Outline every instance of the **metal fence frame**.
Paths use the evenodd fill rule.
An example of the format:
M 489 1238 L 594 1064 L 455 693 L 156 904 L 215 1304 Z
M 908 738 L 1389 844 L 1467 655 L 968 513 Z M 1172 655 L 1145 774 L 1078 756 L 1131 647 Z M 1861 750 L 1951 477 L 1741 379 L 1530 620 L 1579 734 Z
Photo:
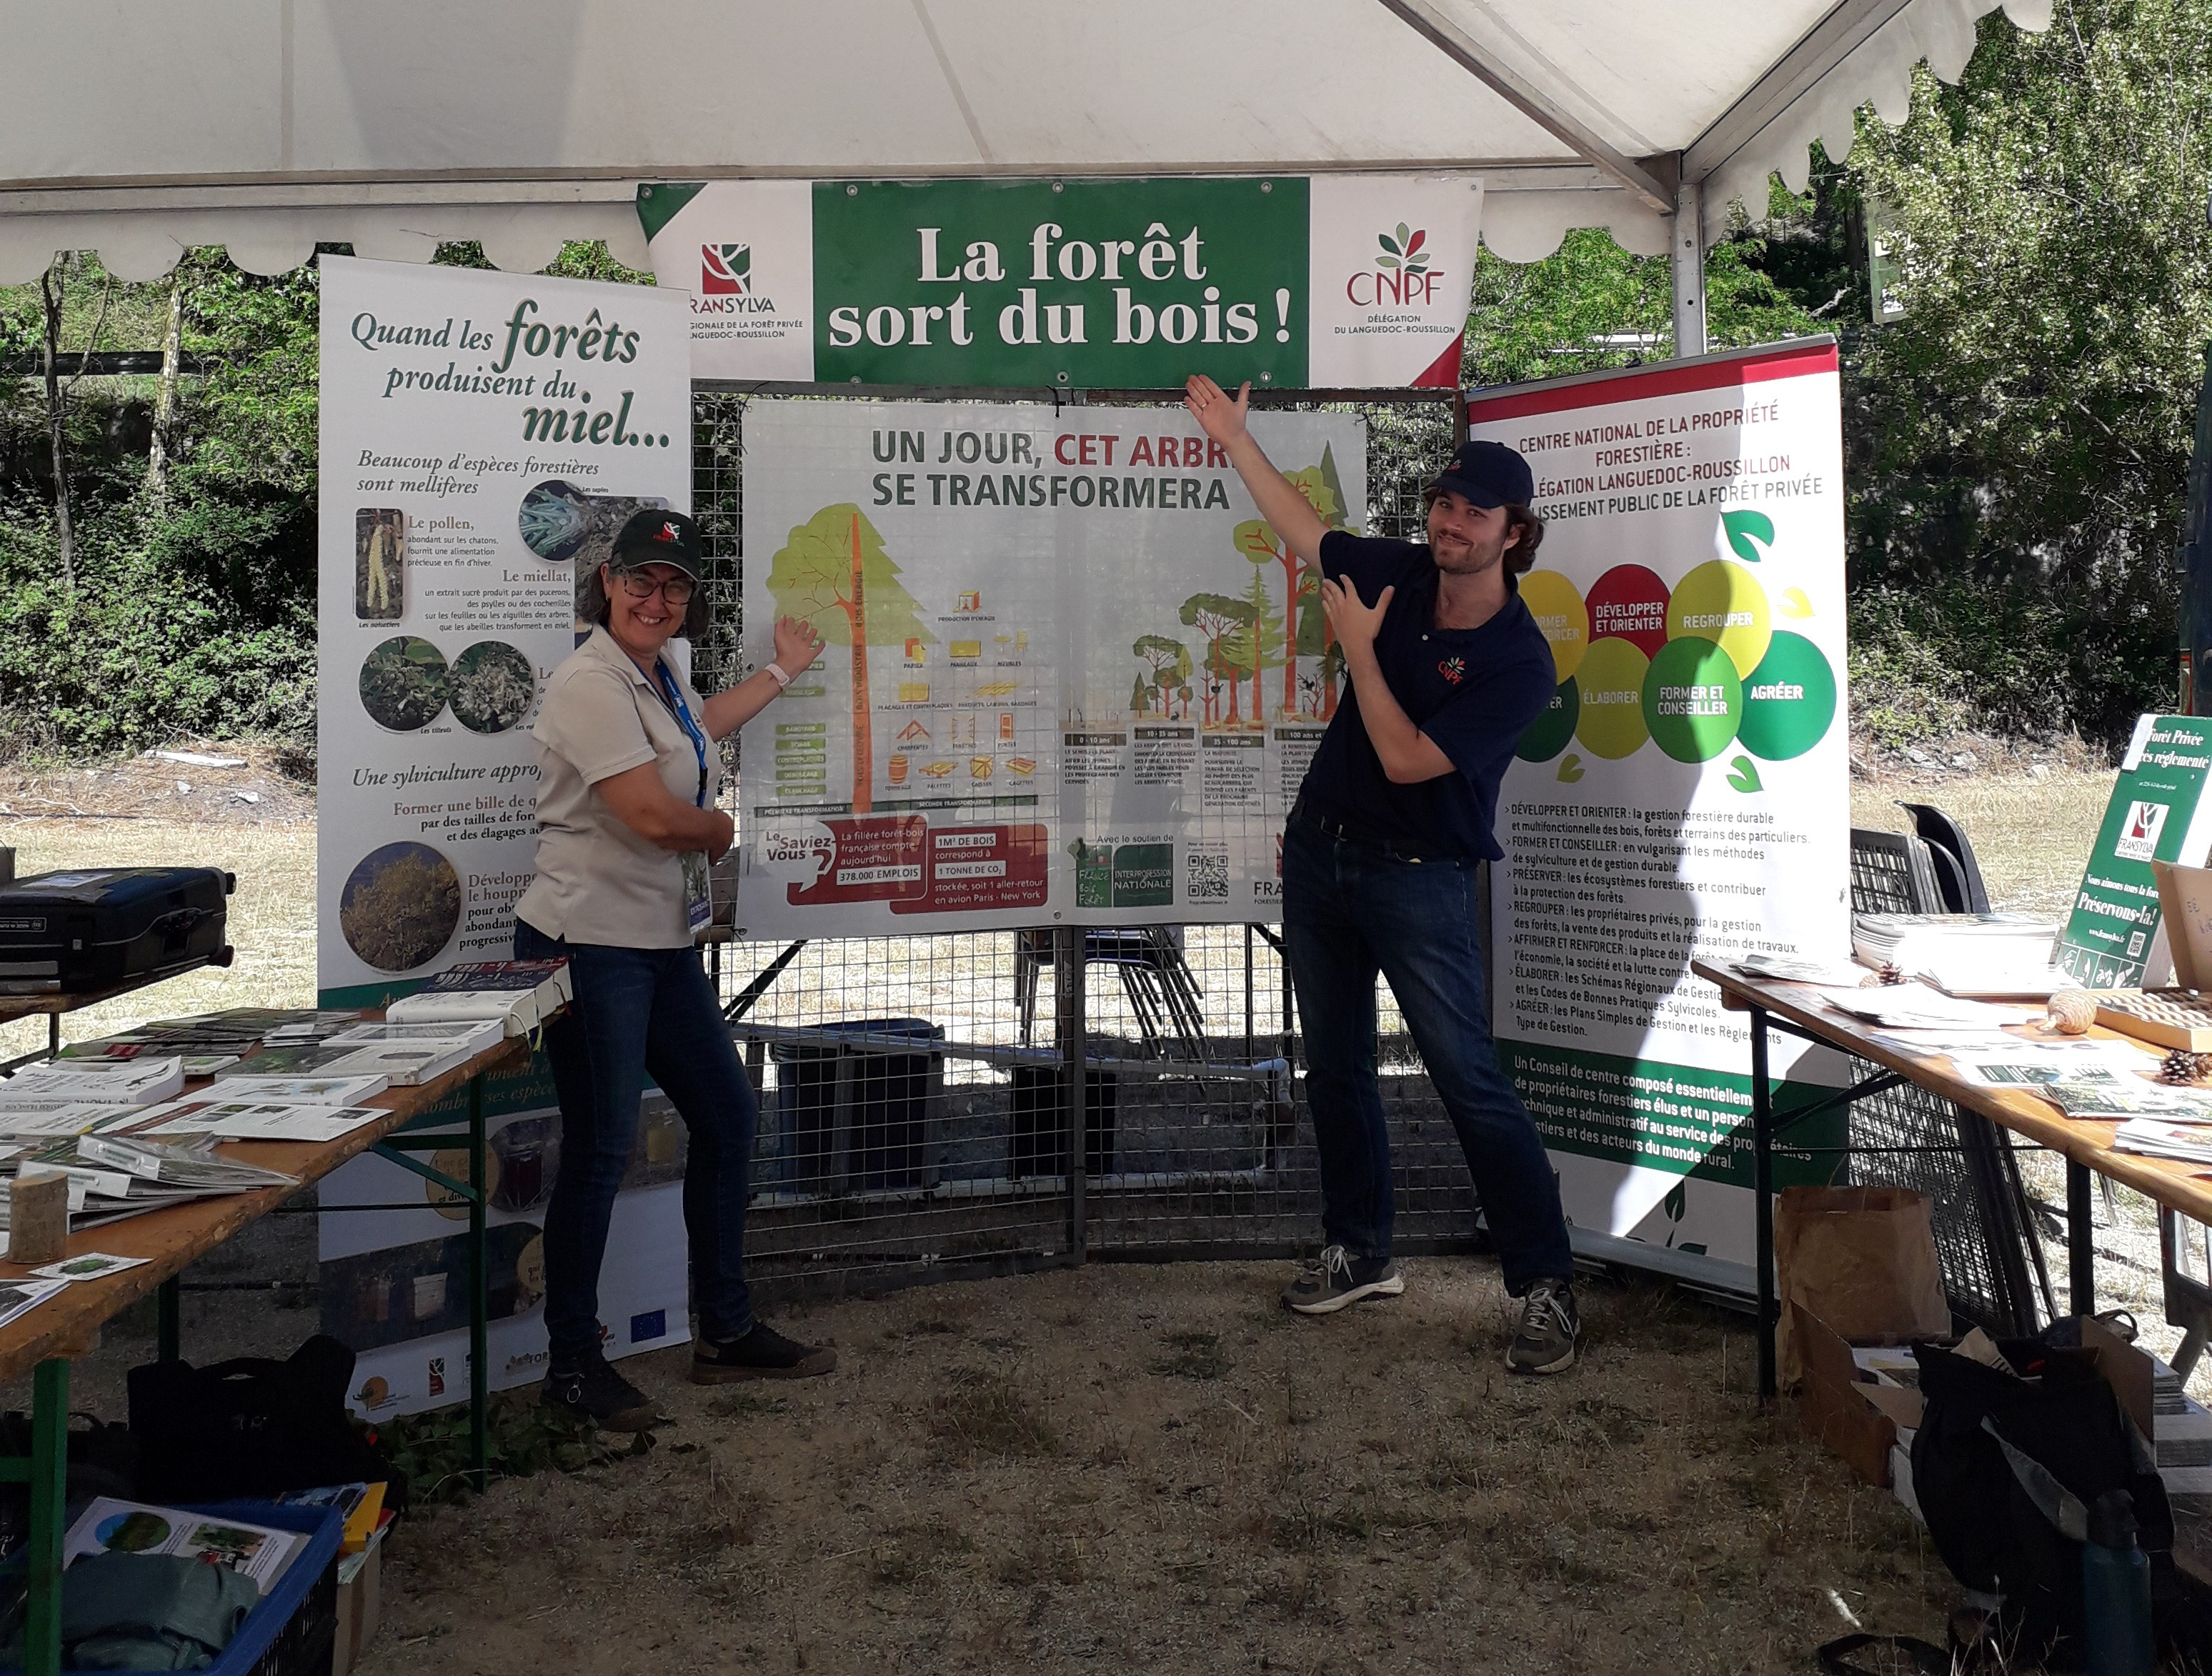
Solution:
M 1290 1256 L 1319 1243 L 1319 1192 L 1310 1121 L 1299 1093 L 1297 1034 L 1277 925 L 1163 926 L 1147 933 L 1055 924 L 1029 932 L 928 932 L 908 937 L 713 944 L 710 964 L 763 1106 L 747 1247 L 749 1273 L 768 1296 L 829 1295 L 1097 1260 L 1145 1261 Z M 1171 405 L 1181 391 L 1040 391 L 700 382 L 694 394 L 694 510 L 704 537 L 714 627 L 694 649 L 700 684 L 710 691 L 737 674 L 742 633 L 744 414 L 753 401 L 852 398 L 1038 403 L 1069 408 Z M 1411 1254 L 1480 1248 L 1475 1196 L 1455 1137 L 1384 986 L 1377 1048 L 1400 1199 L 1396 1248 Z M 1367 531 L 1414 537 L 1426 531 L 1419 491 L 1466 434 L 1464 399 L 1457 391 L 1254 391 L 1255 409 L 1361 408 L 1370 419 Z M 1036 1009 L 1033 1040 L 1022 1041 L 1023 997 Z M 743 827 L 733 772 L 725 797 Z

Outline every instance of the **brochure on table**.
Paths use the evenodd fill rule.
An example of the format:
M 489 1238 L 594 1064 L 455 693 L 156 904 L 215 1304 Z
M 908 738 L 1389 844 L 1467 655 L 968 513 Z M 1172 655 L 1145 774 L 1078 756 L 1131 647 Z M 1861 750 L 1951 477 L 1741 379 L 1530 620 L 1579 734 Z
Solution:
M 1552 707 L 1527 733 L 1502 789 L 1491 908 L 1495 1029 L 1504 1058 L 1552 1150 L 1570 1220 L 1633 1253 L 1632 1242 L 1747 1266 L 1753 1257 L 1747 1029 L 1689 963 L 1763 955 L 1832 962 L 1849 956 L 1848 780 L 1842 463 L 1836 349 L 1815 341 L 1510 391 L 1469 403 L 1470 434 L 1510 444 L 1528 458 L 1547 534 L 1521 594 L 1552 641 L 1559 683 Z M 1839 1059 L 1778 1035 L 1770 1041 L 1784 1107 L 1845 1080 Z M 1832 1161 L 1783 1153 L 1777 1181 L 1825 1180 Z M 1838 1142 L 1840 1116 L 1800 1124 L 1790 1139 L 1810 1147 Z
M 2212 719 L 2177 715 L 2143 715 L 2134 730 L 2058 945 L 2057 962 L 2085 988 L 2160 987 L 2168 980 L 2172 965 L 2154 863 L 2202 866 L 2212 847 L 2212 799 L 2204 794 L 2212 770 Z
M 777 615 L 804 616 L 829 642 L 818 660 L 743 732 L 741 937 L 859 935 L 986 926 L 1249 921 L 1279 917 L 1279 840 L 1290 804 L 1335 706 L 1341 661 L 1319 604 L 1316 578 L 1261 519 L 1225 457 L 1181 410 L 859 402 L 762 404 L 747 414 L 744 532 L 748 650 L 764 664 Z M 1256 413 L 1253 433 L 1330 524 L 1358 529 L 1364 513 L 1364 424 L 1351 416 Z
M 533 875 L 538 771 L 531 728 L 549 675 L 574 648 L 577 585 L 639 507 L 690 507 L 690 355 L 688 299 L 672 291 L 505 273 L 324 257 L 321 266 L 318 975 L 325 1007 L 381 1006 L 453 965 L 510 956 L 514 903 Z M 464 1206 L 319 1217 L 323 1294 L 328 1328 L 361 1353 L 354 1404 L 362 1413 L 400 1412 L 464 1400 L 468 1386 Z M 507 1312 L 493 1325 L 493 1388 L 527 1379 L 542 1351 L 542 1266 L 525 1224 L 541 1218 L 557 1119 L 541 1059 L 531 1072 L 485 1079 L 504 1189 L 494 1196 L 494 1278 Z M 674 1186 L 637 1181 L 621 1197 L 602 1293 L 617 1355 L 687 1338 L 685 1268 Z M 423 1180 L 369 1154 L 323 1182 L 323 1205 L 424 1202 Z M 437 1166 L 466 1180 L 466 1147 L 458 1144 Z

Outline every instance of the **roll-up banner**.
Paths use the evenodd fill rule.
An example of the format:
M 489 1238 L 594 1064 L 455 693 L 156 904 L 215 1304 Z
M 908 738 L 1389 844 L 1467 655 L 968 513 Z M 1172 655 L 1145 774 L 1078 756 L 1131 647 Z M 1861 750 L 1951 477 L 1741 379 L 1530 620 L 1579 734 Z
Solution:
M 1632 1260 L 1635 1243 L 1740 1266 L 1753 1258 L 1748 1029 L 1688 964 L 1759 953 L 1849 958 L 1849 826 L 1843 501 L 1837 353 L 1825 339 L 1565 380 L 1471 400 L 1471 434 L 1514 446 L 1529 459 L 1546 534 L 1521 592 L 1552 642 L 1559 683 L 1551 708 L 1528 732 L 1500 792 L 1499 839 L 1506 853 L 1492 889 L 1495 1029 L 1504 1059 L 1552 1150 L 1571 1222 Z M 1778 1106 L 1811 1100 L 1844 1081 L 1840 1058 L 1779 1035 L 1771 1038 Z M 1796 1126 L 1778 1160 L 1777 1181 L 1826 1180 L 1844 1120 L 1833 1114 Z
M 651 288 L 330 257 L 321 258 L 318 978 L 324 1006 L 379 1007 L 453 963 L 509 956 L 514 902 L 534 873 L 538 769 L 531 728 L 550 672 L 574 647 L 577 582 L 640 507 L 690 507 L 690 380 L 687 299 Z M 353 1404 L 362 1413 L 397 1412 L 465 1399 L 467 1384 L 465 1207 L 387 1161 L 364 1156 L 327 1178 L 323 1205 L 417 1204 L 319 1218 L 325 1326 L 361 1353 Z M 543 1373 L 541 1220 L 559 1155 L 558 1115 L 541 1054 L 527 1070 L 489 1080 L 493 1389 Z M 618 1235 L 601 1287 L 612 1356 L 688 1339 L 686 1272 L 675 1208 L 681 1139 L 666 1114 L 647 1121 L 616 1212 Z M 457 1095 L 441 1113 L 462 1126 L 441 1167 L 466 1175 L 465 1106 Z
M 1177 387 L 1200 366 L 1224 383 L 1283 388 L 1455 386 L 1480 230 L 1481 186 L 1474 176 L 1339 175 L 1049 181 L 744 180 L 643 185 L 637 202 L 659 286 L 690 295 L 694 375 L 710 380 L 1048 388 Z

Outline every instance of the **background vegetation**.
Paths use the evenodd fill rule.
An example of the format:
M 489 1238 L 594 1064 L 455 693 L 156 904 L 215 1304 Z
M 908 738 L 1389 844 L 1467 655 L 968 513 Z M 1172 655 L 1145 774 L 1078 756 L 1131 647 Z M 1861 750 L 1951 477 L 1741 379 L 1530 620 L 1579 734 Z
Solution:
M 2139 710 L 2172 702 L 2178 580 L 2173 569 L 2193 410 L 2211 329 L 2212 0 L 2060 0 L 2050 30 L 2027 36 L 1993 11 L 1959 88 L 1919 76 L 1909 120 L 1894 131 L 1867 114 L 1848 161 L 1816 156 L 1806 193 L 1774 189 L 1766 222 L 1740 226 L 1710 257 L 1709 330 L 1715 348 L 1827 330 L 1843 341 L 1854 707 L 1860 726 L 1891 744 L 1964 730 L 2113 740 Z M 64 424 L 72 542 L 64 563 L 42 380 L 0 376 L 0 750 L 114 750 L 185 734 L 313 736 L 316 272 L 258 279 L 202 251 L 159 284 L 112 285 L 90 255 L 65 257 L 56 268 L 63 350 L 161 348 L 174 295 L 187 375 L 164 425 L 155 378 L 84 379 L 69 389 Z M 1547 261 L 1519 267 L 1482 258 L 1464 358 L 1468 383 L 1498 384 L 1670 355 L 1668 264 L 1625 253 L 1603 232 L 1577 232 Z M 1878 203 L 1904 243 L 1905 318 L 1869 325 L 1863 215 Z M 46 328 L 40 287 L 0 289 L 0 366 L 36 355 Z M 553 271 L 650 282 L 579 245 Z M 456 245 L 439 259 L 481 265 L 480 251 Z

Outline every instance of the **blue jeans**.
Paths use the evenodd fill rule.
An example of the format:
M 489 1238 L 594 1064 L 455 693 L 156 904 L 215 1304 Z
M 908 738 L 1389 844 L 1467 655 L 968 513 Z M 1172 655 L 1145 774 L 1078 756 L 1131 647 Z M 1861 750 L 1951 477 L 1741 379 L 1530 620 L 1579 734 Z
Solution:
M 1301 818 L 1291 819 L 1284 841 L 1285 934 L 1300 1015 L 1322 1181 L 1325 1239 L 1358 1258 L 1388 1255 L 1391 1243 L 1395 1188 L 1375 1054 L 1376 974 L 1386 976 L 1463 1150 L 1512 1296 L 1522 1296 L 1536 1279 L 1571 1278 L 1572 1257 L 1554 1173 L 1534 1122 L 1500 1066 L 1486 1019 L 1473 862 L 1400 860 L 1384 847 L 1341 841 Z
M 562 1116 L 561 1159 L 544 1230 L 547 1325 L 553 1369 L 567 1373 L 601 1351 L 598 1290 L 612 1205 L 630 1162 L 647 1077 L 669 1096 L 688 1127 L 689 1149 L 683 1193 L 691 1289 L 702 1336 L 720 1340 L 744 1334 L 753 1320 L 741 1257 L 757 1105 L 696 949 L 642 949 L 568 943 L 518 920 L 514 944 L 516 959 L 568 958 L 574 997 L 544 1035 Z

